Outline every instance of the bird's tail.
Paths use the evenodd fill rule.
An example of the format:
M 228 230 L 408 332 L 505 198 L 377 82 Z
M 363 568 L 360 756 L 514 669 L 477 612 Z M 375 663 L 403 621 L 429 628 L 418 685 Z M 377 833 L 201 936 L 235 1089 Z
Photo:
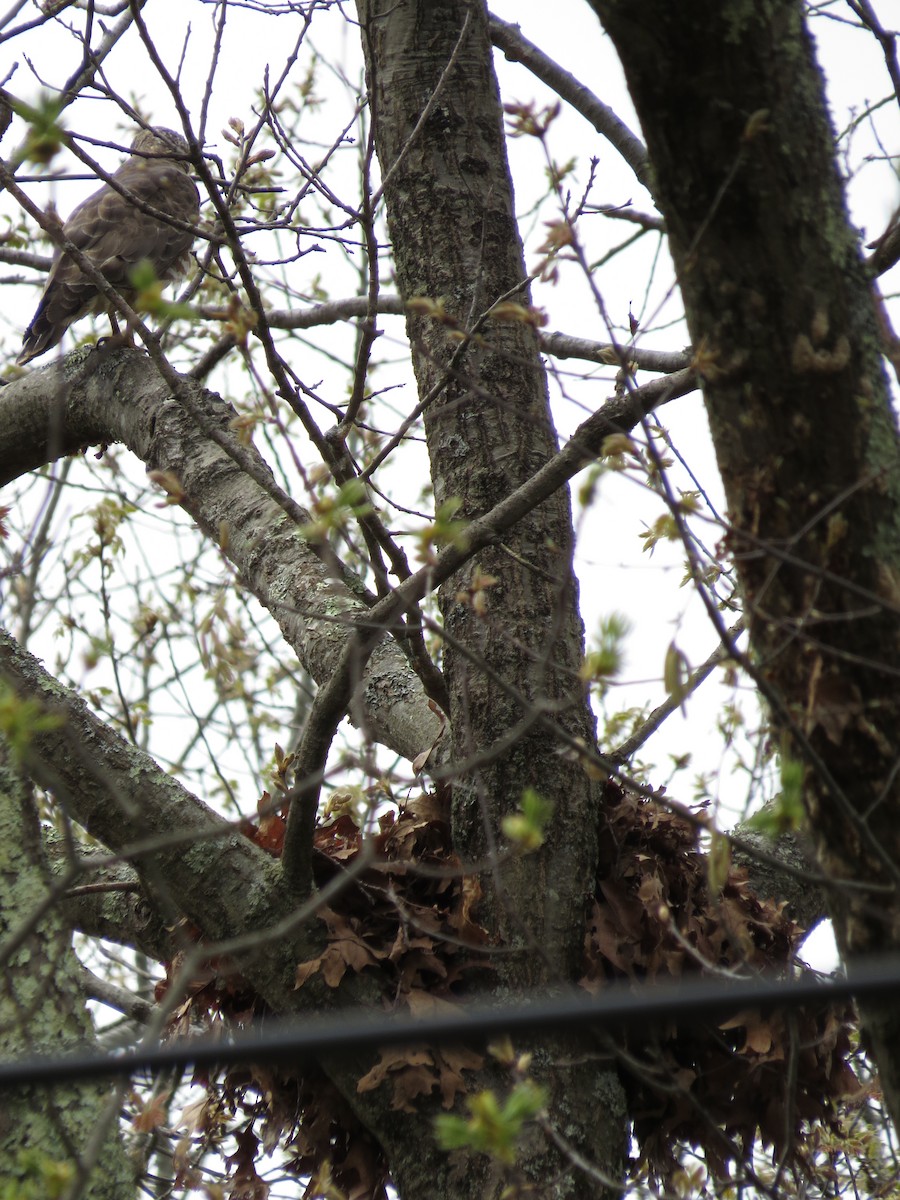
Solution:
M 22 365 L 41 355 L 48 348 L 61 338 L 65 327 L 58 332 L 55 323 L 48 318 L 45 301 L 42 299 L 34 316 L 24 335 L 22 349 L 16 360 L 17 364 Z

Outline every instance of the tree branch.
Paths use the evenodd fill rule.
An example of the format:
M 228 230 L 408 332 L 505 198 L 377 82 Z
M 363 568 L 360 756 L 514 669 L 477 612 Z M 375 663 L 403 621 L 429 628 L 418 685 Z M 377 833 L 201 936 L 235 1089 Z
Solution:
M 147 1024 L 155 1013 L 156 1006 L 131 992 L 114 984 L 110 981 L 99 977 L 82 965 L 81 981 L 84 993 L 87 997 L 96 1000 L 141 1024 Z
M 351 575 L 336 580 L 312 546 L 276 506 L 268 493 L 216 442 L 200 436 L 193 415 L 169 401 L 169 392 L 151 363 L 136 350 L 97 350 L 69 355 L 62 365 L 31 372 L 2 391 L 3 420 L 0 424 L 0 481 L 5 482 L 60 456 L 91 444 L 124 443 L 148 466 L 177 481 L 175 497 L 237 568 L 244 582 L 271 613 L 303 665 L 317 682 L 326 683 L 334 672 L 354 617 L 363 617 L 367 608 Z M 361 680 L 373 736 L 410 760 L 433 743 L 441 729 L 420 681 L 393 640 L 379 643 Z M 223 440 L 235 441 L 229 427 L 234 412 L 218 397 L 183 376 L 177 378 L 192 407 Z M 271 480 L 271 472 L 252 446 L 240 447 L 240 458 L 247 460 L 256 476 Z
M 24 758 L 31 777 L 54 794 L 74 820 L 114 851 L 130 854 L 151 891 L 181 914 L 188 916 L 210 941 L 232 937 L 253 930 L 259 943 L 265 939 L 265 930 L 292 911 L 296 903 L 283 885 L 277 864 L 166 773 L 144 752 L 129 744 L 90 712 L 84 702 L 53 679 L 32 656 L 21 650 L 5 632 L 0 632 L 0 674 L 20 699 L 36 701 L 44 712 L 56 714 L 62 719 L 56 727 L 33 731 Z M 247 968 L 248 977 L 277 1010 L 288 1011 L 297 1006 L 292 979 L 293 964 L 316 953 L 317 941 L 299 929 L 292 938 L 281 938 L 262 956 L 254 956 Z
M 81 869 L 74 886 L 64 893 L 60 907 L 70 927 L 86 935 L 129 946 L 158 962 L 171 958 L 180 946 L 138 872 L 129 863 L 98 854 L 95 848 L 77 843 L 78 865 Z M 71 866 L 71 850 L 68 839 L 51 829 L 44 832 L 44 844 L 50 870 L 56 879 L 67 876 Z M 79 885 L 98 885 L 98 891 L 79 890 Z M 117 890 L 101 890 L 110 884 Z
M 492 15 L 489 22 L 491 40 L 510 60 L 520 62 L 593 125 L 595 129 L 615 147 L 634 172 L 639 182 L 652 194 L 653 190 L 646 149 L 641 141 L 613 111 L 572 75 L 557 64 L 522 35 L 519 26 L 507 23 Z

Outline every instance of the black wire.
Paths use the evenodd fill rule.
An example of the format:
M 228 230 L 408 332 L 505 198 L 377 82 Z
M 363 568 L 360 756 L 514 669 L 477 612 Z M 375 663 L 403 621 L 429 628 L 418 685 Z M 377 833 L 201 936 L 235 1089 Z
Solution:
M 412 1042 L 484 1042 L 491 1037 L 594 1026 L 609 1031 L 638 1027 L 651 1028 L 655 1022 L 694 1024 L 727 1016 L 748 1007 L 779 1008 L 891 997 L 895 1001 L 900 984 L 900 956 L 854 962 L 850 978 L 836 977 L 824 982 L 809 976 L 795 982 L 761 977 L 736 981 L 701 979 L 667 985 L 615 983 L 593 998 L 578 990 L 535 997 L 515 1006 L 496 1007 L 481 1003 L 462 1004 L 458 1015 L 424 1018 L 350 1010 L 326 1018 L 280 1021 L 227 1043 L 206 1038 L 136 1049 L 116 1056 L 92 1054 L 32 1057 L 0 1064 L 0 1089 L 27 1084 L 54 1084 L 66 1081 L 130 1075 L 139 1070 L 156 1070 L 176 1066 L 206 1066 L 289 1061 L 293 1066 L 326 1053 L 359 1051 Z

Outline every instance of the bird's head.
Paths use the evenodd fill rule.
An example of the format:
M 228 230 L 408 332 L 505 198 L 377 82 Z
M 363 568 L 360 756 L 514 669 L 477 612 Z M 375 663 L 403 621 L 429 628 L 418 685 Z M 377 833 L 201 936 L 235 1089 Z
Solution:
M 164 127 L 150 127 L 139 131 L 132 144 L 132 153 L 154 157 L 163 157 L 170 158 L 174 155 L 179 156 L 178 163 L 186 171 L 190 170 L 190 166 L 186 159 L 190 152 L 190 148 L 186 139 L 180 133 Z

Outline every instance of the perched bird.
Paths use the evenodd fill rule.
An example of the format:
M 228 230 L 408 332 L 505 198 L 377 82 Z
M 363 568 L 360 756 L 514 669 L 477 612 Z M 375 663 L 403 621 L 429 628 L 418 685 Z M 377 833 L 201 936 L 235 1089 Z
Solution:
M 158 279 L 168 282 L 181 277 L 187 270 L 194 234 L 142 211 L 107 183 L 73 210 L 63 227 L 63 236 L 79 248 L 122 296 L 131 303 L 137 293 L 130 280 L 133 268 L 144 259 L 151 263 Z M 132 154 L 112 176 L 123 189 L 155 210 L 192 225 L 199 215 L 199 195 L 186 160 L 170 156 L 188 154 L 189 147 L 182 135 L 163 127 L 140 130 L 132 144 Z M 57 252 L 36 312 L 24 336 L 22 350 L 16 362 L 27 363 L 57 344 L 71 324 L 90 312 L 110 311 L 109 302 L 66 254 Z

